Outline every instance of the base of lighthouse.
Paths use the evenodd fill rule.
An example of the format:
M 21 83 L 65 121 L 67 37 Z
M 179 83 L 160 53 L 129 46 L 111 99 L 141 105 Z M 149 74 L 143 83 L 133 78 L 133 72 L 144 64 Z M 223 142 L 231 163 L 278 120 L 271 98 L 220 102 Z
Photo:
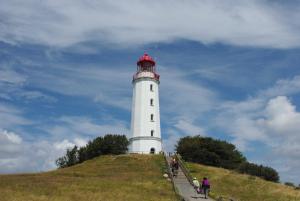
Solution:
M 162 150 L 162 143 L 160 138 L 152 137 L 143 137 L 139 136 L 141 137 L 134 137 L 129 139 L 130 143 L 129 147 L 129 151 L 130 153 L 149 154 L 157 154 L 161 152 Z

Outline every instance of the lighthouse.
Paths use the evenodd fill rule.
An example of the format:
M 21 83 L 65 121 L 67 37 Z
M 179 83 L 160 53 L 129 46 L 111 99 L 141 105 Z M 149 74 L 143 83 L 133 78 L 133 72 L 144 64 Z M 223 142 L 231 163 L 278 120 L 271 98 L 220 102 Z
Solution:
M 133 77 L 132 83 L 133 85 L 132 113 L 131 116 L 131 132 L 129 150 L 130 153 L 153 154 L 159 153 L 162 149 L 162 145 L 160 123 L 159 96 L 159 89 L 160 77 L 156 70 L 156 63 L 148 54 L 144 54 L 137 62 L 137 70 Z

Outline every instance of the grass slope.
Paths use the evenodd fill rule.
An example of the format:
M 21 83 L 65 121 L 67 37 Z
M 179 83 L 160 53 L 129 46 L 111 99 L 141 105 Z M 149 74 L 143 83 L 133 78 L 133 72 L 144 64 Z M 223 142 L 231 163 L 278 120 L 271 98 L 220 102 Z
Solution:
M 190 171 L 192 175 L 196 177 L 200 180 L 205 176 L 208 177 L 212 185 L 212 195 L 215 199 L 221 196 L 228 198 L 234 198 L 234 200 L 243 201 L 300 201 L 300 191 L 284 185 L 266 181 L 261 179 L 257 177 L 241 174 L 235 172 L 220 168 L 211 167 L 193 163 L 186 163 L 187 167 Z
M 171 200 L 176 200 L 175 194 L 172 188 L 171 183 L 162 177 L 164 166 L 164 160 L 162 156 L 156 155 L 122 155 L 118 156 L 102 156 L 72 167 L 44 173 L 34 174 L 0 175 L 0 201 L 69 201 L 73 200 L 92 201 L 127 200 L 134 201 L 147 200 L 162 200 L 166 201 Z

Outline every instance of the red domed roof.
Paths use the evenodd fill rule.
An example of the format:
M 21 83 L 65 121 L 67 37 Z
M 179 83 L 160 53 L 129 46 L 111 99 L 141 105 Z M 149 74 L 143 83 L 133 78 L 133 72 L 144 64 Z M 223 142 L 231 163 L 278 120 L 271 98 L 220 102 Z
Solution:
M 142 57 L 140 57 L 137 63 L 137 65 L 140 65 L 144 62 L 149 62 L 153 64 L 154 66 L 155 64 L 155 62 L 152 58 L 152 57 L 145 53 Z

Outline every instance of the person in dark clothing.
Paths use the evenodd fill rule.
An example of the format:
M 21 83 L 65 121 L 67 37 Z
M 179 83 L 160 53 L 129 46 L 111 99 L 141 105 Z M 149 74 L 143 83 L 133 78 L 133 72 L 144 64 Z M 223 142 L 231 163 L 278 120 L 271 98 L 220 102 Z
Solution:
M 179 165 L 177 160 L 175 159 L 177 158 L 173 158 L 171 162 L 171 167 L 173 176 L 176 176 L 178 171 Z
M 178 170 L 179 166 L 178 162 L 179 161 L 175 160 L 174 165 L 174 169 L 177 170 Z
M 210 184 L 209 181 L 205 176 L 202 181 L 202 187 L 204 195 L 205 195 L 205 199 L 207 199 L 210 188 Z

